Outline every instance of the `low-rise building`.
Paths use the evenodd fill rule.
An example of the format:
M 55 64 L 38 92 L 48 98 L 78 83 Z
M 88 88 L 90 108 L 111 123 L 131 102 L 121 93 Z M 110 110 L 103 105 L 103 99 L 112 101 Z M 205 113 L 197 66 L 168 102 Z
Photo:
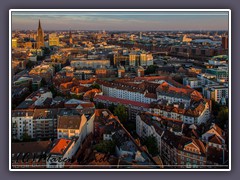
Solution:
M 72 157 L 74 156 L 78 149 L 80 144 L 78 139 L 66 139 L 60 138 L 62 139 L 57 139 L 56 142 L 54 142 L 53 146 L 50 151 L 49 154 L 46 164 L 46 167 L 49 168 L 64 168 L 65 163 L 70 162 L 72 161 Z

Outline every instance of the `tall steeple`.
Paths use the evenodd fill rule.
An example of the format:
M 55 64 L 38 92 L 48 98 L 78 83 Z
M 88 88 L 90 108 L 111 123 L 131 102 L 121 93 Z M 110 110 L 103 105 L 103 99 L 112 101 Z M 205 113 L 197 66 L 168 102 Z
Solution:
M 43 29 L 41 27 L 41 23 L 39 18 L 39 22 L 38 29 Z
M 37 48 L 45 47 L 44 46 L 44 33 L 42 29 L 40 19 L 39 20 L 39 21 L 37 33 Z

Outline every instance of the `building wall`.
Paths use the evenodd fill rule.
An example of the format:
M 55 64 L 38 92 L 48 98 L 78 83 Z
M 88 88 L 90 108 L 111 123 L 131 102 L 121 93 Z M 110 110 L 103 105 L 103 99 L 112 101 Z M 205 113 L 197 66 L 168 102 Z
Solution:
M 12 117 L 12 129 L 13 139 L 23 140 L 22 139 L 22 137 L 24 133 L 25 133 L 32 138 L 34 137 L 33 128 L 33 116 L 21 116 L 19 117 Z
M 134 92 L 121 89 L 118 89 L 113 87 L 109 87 L 102 85 L 101 84 L 101 88 L 103 92 L 103 94 L 108 96 L 118 98 L 130 100 L 139 102 L 148 103 L 155 101 L 157 99 L 154 99 L 146 97 L 145 96 L 143 93 L 138 92 Z

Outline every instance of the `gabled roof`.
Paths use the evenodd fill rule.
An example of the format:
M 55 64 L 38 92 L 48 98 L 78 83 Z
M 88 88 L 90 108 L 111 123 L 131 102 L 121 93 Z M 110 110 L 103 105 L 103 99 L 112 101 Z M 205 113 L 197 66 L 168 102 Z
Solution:
M 221 139 L 216 135 L 214 135 L 210 137 L 209 142 L 217 144 L 220 144 L 221 146 L 222 142 Z

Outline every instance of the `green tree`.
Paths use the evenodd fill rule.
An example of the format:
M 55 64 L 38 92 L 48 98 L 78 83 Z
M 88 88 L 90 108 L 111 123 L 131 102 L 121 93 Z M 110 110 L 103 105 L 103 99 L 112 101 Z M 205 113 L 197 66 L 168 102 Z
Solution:
M 143 145 L 146 145 L 147 149 L 148 147 L 148 152 L 153 156 L 159 155 L 157 154 L 159 153 L 158 150 L 157 139 L 152 135 L 150 136 L 145 138 L 143 142 Z
M 43 78 L 42 77 L 41 83 L 41 87 L 48 85 L 47 84 L 46 80 Z
M 229 111 L 228 107 L 222 106 L 224 107 L 220 107 L 220 110 L 217 116 L 218 123 L 221 128 L 223 129 L 225 127 L 223 126 L 228 124 L 229 116 Z
M 104 109 L 105 107 L 103 103 L 99 102 L 99 104 L 98 102 L 96 106 L 97 108 L 98 109 Z
M 158 67 L 159 66 L 153 65 L 149 65 L 151 66 L 148 66 L 144 73 L 146 74 L 144 75 L 148 75 L 151 74 L 156 73 L 156 71 Z
M 27 142 L 27 141 L 31 141 L 31 135 L 30 137 L 27 133 L 23 133 L 22 137 L 22 141 Z
M 220 106 L 221 107 L 219 103 L 214 100 L 212 100 L 212 111 L 214 116 L 217 116 L 220 110 Z
M 116 106 L 112 103 L 108 108 L 113 114 L 114 112 L 114 110 Z
M 29 60 L 26 65 L 27 70 L 28 69 L 32 69 L 36 63 L 32 61 Z
M 90 87 L 93 89 L 101 89 L 99 84 L 94 83 L 94 85 L 93 83 Z
M 126 108 L 122 105 L 118 105 L 118 106 L 114 108 L 114 115 L 118 116 L 119 120 L 123 123 L 127 121 L 128 113 L 126 112 Z
M 94 148 L 96 150 L 99 152 L 106 153 L 110 152 L 112 155 L 115 151 L 115 147 L 116 145 L 114 141 L 109 141 L 105 140 L 103 141 L 102 141 L 98 144 L 95 145 Z

